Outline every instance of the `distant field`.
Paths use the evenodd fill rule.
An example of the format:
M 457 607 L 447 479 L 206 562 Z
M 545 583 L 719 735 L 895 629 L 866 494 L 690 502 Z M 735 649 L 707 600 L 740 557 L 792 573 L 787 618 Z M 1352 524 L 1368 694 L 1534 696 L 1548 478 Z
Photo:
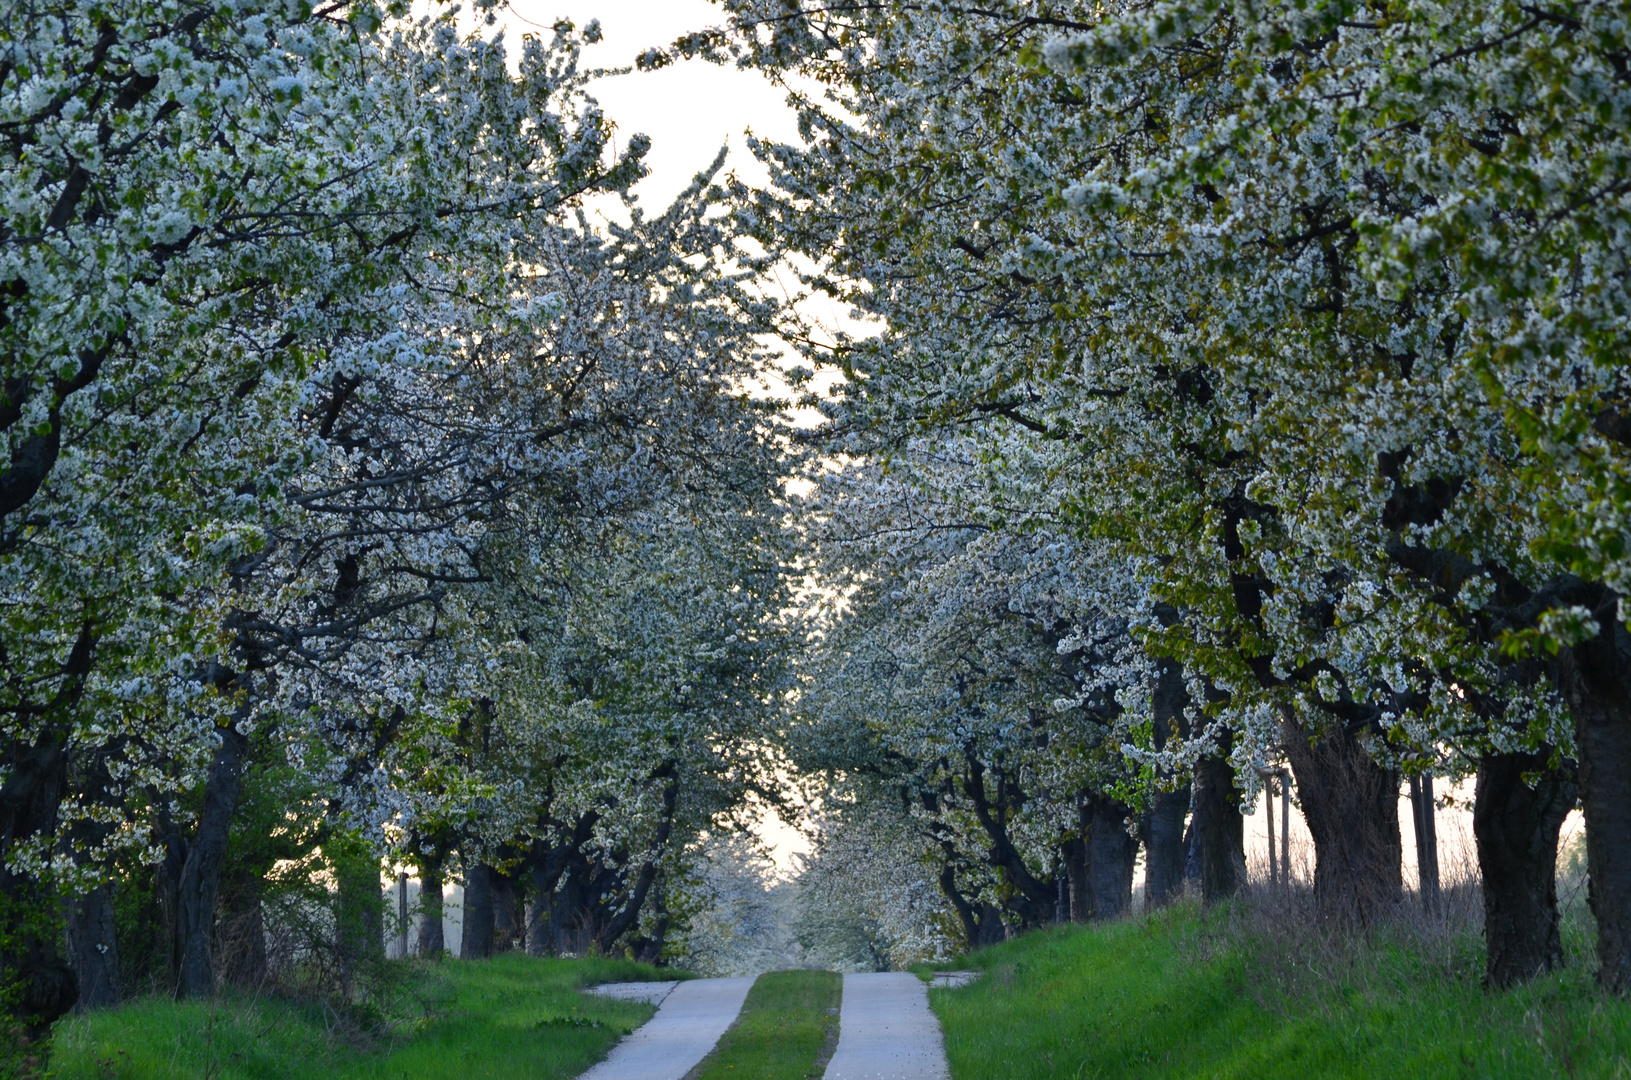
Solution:
M 580 986 L 608 981 L 674 978 L 673 973 L 623 961 L 546 959 L 509 955 L 472 963 L 450 960 L 407 970 L 388 1014 L 340 1016 L 320 1003 L 297 1004 L 241 995 L 224 996 L 212 1003 L 149 998 L 62 1022 L 57 1029 L 52 1075 L 61 1080 L 481 1080 L 566 1080 L 602 1058 L 618 1039 L 653 1015 L 653 1006 L 582 994 Z
M 962 990 L 931 989 L 931 1003 L 943 1023 L 953 1080 L 1240 1078 L 1246 1080 L 1333 1078 L 1528 1080 L 1545 1077 L 1631 1078 L 1631 1003 L 1606 999 L 1594 985 L 1581 918 L 1570 922 L 1572 966 L 1515 991 L 1492 993 L 1481 987 L 1481 942 L 1465 929 L 1436 932 L 1408 926 L 1379 931 L 1358 942 L 1327 939 L 1292 919 L 1278 926 L 1271 914 L 1234 909 L 1203 913 L 1194 905 L 1181 905 L 1151 919 L 1036 933 L 964 958 L 955 965 L 982 969 L 986 975 Z

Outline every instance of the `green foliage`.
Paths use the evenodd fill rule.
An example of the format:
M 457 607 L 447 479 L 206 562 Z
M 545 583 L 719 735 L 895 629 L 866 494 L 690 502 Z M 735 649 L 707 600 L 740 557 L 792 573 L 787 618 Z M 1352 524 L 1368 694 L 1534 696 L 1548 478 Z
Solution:
M 52 1060 L 58 1080 L 179 1080 L 206 1076 L 223 1080 L 443 1080 L 448 1077 L 526 1077 L 532 1080 L 573 1077 L 604 1056 L 617 1040 L 651 1016 L 652 1006 L 582 994 L 579 988 L 602 982 L 673 977 L 668 973 L 627 961 L 540 959 L 511 955 L 477 963 L 450 962 L 415 967 L 406 995 L 379 1013 L 367 1028 L 344 1020 L 322 1003 L 300 1004 L 257 996 L 226 994 L 213 1001 L 175 1002 L 157 995 L 60 1023 Z
M 741 1015 L 701 1066 L 694 1080 L 801 1080 L 819 1075 L 816 1065 L 837 1027 L 836 1011 L 841 997 L 841 977 L 835 972 L 796 970 L 765 973 L 756 980 L 744 1004 Z
M 985 976 L 964 989 L 931 990 L 931 1002 L 944 1027 L 952 1074 L 960 1080 L 1057 1077 L 1182 1078 L 1423 1077 L 1527 1078 L 1553 1076 L 1621 1076 L 1631 1067 L 1631 1007 L 1598 991 L 1588 964 L 1580 963 L 1510 992 L 1485 991 L 1477 935 L 1461 932 L 1442 949 L 1420 947 L 1407 929 L 1380 930 L 1324 965 L 1267 923 L 1257 924 L 1226 908 L 1206 913 L 1184 905 L 1150 920 L 1031 934 L 958 961 L 985 970 Z

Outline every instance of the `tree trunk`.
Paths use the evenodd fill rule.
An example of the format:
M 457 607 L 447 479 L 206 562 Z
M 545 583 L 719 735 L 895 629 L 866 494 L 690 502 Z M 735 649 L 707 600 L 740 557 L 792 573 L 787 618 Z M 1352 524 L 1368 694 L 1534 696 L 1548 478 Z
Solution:
M 0 987 L 9 984 L 15 995 L 0 1005 L 31 1044 L 49 1036 L 51 1025 L 73 1007 L 79 993 L 73 969 L 61 954 L 61 901 L 51 886 L 26 873 L 10 869 L 16 845 L 41 839 L 49 851 L 54 845 L 60 804 L 67 779 L 69 725 L 62 718 L 80 701 L 84 677 L 90 669 L 95 642 L 94 631 L 86 624 L 60 670 L 67 682 L 36 717 L 45 724 L 31 743 L 8 739 L 0 748 L 4 780 L 0 782 Z M 0 1028 L 11 1026 L 0 1017 Z
M 467 960 L 488 958 L 493 954 L 495 924 L 491 883 L 492 868 L 485 864 L 476 863 L 468 867 L 465 874 L 462 935 L 460 957 Z
M 1574 715 L 1579 768 L 1579 793 L 1584 815 L 1589 878 L 1589 901 L 1598 926 L 1599 979 L 1606 990 L 1617 995 L 1631 994 L 1631 636 L 1618 619 L 1618 595 L 1603 587 L 1601 600 L 1590 605 L 1601 629 L 1595 638 L 1559 652 L 1557 662 L 1560 685 Z
M 1201 835 L 1197 825 L 1198 817 L 1193 796 L 1194 784 L 1190 787 L 1192 796 L 1189 820 L 1184 833 L 1185 865 L 1184 870 L 1186 888 L 1195 895 L 1199 895 L 1201 884 Z
M 1101 800 L 1095 803 L 1088 841 L 1091 885 L 1095 918 L 1099 920 L 1114 919 L 1126 914 L 1130 906 L 1137 842 L 1126 830 L 1125 820 L 1131 809 L 1120 802 Z
M 1187 784 L 1175 791 L 1163 791 L 1156 794 L 1150 809 L 1141 819 L 1140 830 L 1146 853 L 1146 883 L 1144 905 L 1145 911 L 1152 911 L 1180 897 L 1184 889 L 1186 853 L 1184 845 L 1185 820 L 1191 800 L 1190 788 Z
M 1412 776 L 1410 790 L 1417 855 L 1419 891 L 1422 903 L 1429 912 L 1436 912 L 1439 907 L 1440 885 L 1436 827 L 1436 812 L 1432 774 L 1428 772 Z
M 1089 844 L 1079 837 L 1072 837 L 1062 844 L 1062 853 L 1068 887 L 1069 914 L 1072 922 L 1085 923 L 1092 919 L 1094 910 L 1091 885 Z
M 1151 911 L 1181 896 L 1185 884 L 1186 854 L 1184 839 L 1185 820 L 1191 803 L 1191 784 L 1185 783 L 1171 791 L 1158 791 L 1139 826 L 1146 853 L 1145 911 Z M 1157 750 L 1163 749 L 1175 738 L 1188 738 L 1190 731 L 1186 715 L 1189 697 L 1181 666 L 1169 659 L 1159 663 L 1158 676 L 1152 696 L 1153 737 Z M 1176 622 L 1179 613 L 1162 604 L 1156 612 L 1166 626 Z M 1165 774 L 1162 779 L 1170 783 L 1175 777 Z
M 121 999 L 120 961 L 116 938 L 114 910 L 114 885 L 108 878 L 106 868 L 87 861 L 82 866 L 99 871 L 103 881 L 85 895 L 66 897 L 65 920 L 67 952 L 79 986 L 78 1011 L 116 1005 Z M 109 755 L 116 752 L 112 746 L 71 757 L 68 783 L 83 806 L 115 810 L 119 801 L 107 768 Z M 65 829 L 65 846 L 72 857 L 83 860 L 86 853 L 100 850 L 116 828 L 106 816 L 83 813 Z
M 0 985 L 13 984 L 18 994 L 8 1010 L 30 1044 L 48 1036 L 52 1023 L 73 1008 L 79 994 L 74 970 L 59 951 L 60 930 L 52 924 L 60 917 L 58 896 L 48 884 L 23 872 L 13 872 L 7 862 L 15 843 L 38 836 L 50 839 L 56 833 L 57 813 L 67 774 L 66 735 L 48 731 L 31 746 L 14 745 L 5 782 L 0 787 Z
M 509 875 L 495 869 L 490 877 L 495 929 L 495 951 L 508 951 L 522 945 L 523 930 L 515 881 Z
M 1235 895 L 1245 883 L 1244 822 L 1240 812 L 1233 767 L 1228 760 L 1231 739 L 1226 735 L 1218 756 L 1203 758 L 1196 763 L 1193 795 L 1195 840 L 1198 844 L 1200 889 L 1203 903 L 1210 905 Z
M 943 865 L 939 881 L 943 893 L 952 904 L 958 915 L 964 931 L 968 950 L 972 951 L 996 944 L 1006 938 L 1006 929 L 1003 925 L 1000 910 L 995 905 L 980 901 L 971 901 L 956 887 L 955 874 L 952 866 L 948 863 Z
M 1300 725 L 1288 720 L 1285 731 L 1285 746 L 1300 793 L 1304 816 L 1314 842 L 1316 859 L 1314 893 L 1320 919 L 1366 926 L 1393 909 L 1402 898 L 1402 842 L 1398 817 L 1399 782 L 1396 773 L 1377 767 L 1353 733 L 1335 726 L 1312 740 Z
M 236 729 L 237 714 L 232 722 L 217 730 L 222 742 L 213 755 L 196 834 L 180 870 L 175 902 L 174 954 L 176 958 L 176 997 L 181 998 L 210 996 L 216 987 L 212 951 L 217 901 L 231 823 L 242 788 L 242 770 L 248 739 Z
M 421 885 L 419 897 L 419 910 L 416 949 L 419 956 L 439 959 L 445 950 L 443 919 L 444 909 L 442 867 L 440 859 L 422 863 L 420 873 Z
M 1497 988 L 1515 985 L 1562 965 L 1555 880 L 1559 827 L 1576 800 L 1576 785 L 1570 776 L 1546 769 L 1546 755 L 1510 753 L 1485 755 L 1479 761 L 1473 822 L 1485 909 L 1486 981 Z M 1534 789 L 1525 784 L 1524 773 L 1541 773 Z
M 528 955 L 538 957 L 552 955 L 555 950 L 555 943 L 550 932 L 554 882 L 549 880 L 549 869 L 540 861 L 533 864 L 529 871 L 526 936 L 526 951 Z
M 68 953 L 77 979 L 79 991 L 77 1010 L 82 1011 L 116 1005 L 121 1001 L 119 956 L 116 938 L 112 883 L 102 883 L 84 895 L 69 900 L 66 921 Z

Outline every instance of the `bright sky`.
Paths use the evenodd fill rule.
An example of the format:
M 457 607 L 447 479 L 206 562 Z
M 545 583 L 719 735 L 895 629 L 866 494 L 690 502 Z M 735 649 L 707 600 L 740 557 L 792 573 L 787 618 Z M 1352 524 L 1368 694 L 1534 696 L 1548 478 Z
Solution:
M 764 177 L 744 147 L 742 133 L 750 127 L 755 134 L 781 141 L 796 141 L 796 125 L 783 93 L 760 75 L 700 62 L 682 62 L 656 72 L 637 72 L 601 82 L 592 92 L 618 126 L 620 146 L 632 133 L 646 133 L 654 142 L 647 161 L 653 172 L 636 190 L 651 210 L 660 209 L 709 163 L 727 139 L 733 148 L 729 164 L 751 183 Z M 600 20 L 605 40 L 585 51 L 586 63 L 598 67 L 632 66 L 635 57 L 649 47 L 666 47 L 683 33 L 723 23 L 723 13 L 707 0 L 511 0 L 508 13 L 500 13 L 512 32 L 549 35 L 548 27 L 564 16 L 581 28 L 592 19 Z

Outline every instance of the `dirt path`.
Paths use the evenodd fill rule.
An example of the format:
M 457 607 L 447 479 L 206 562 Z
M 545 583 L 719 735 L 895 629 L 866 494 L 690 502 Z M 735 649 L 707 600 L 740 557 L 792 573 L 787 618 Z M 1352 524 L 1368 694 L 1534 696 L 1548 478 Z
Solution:
M 681 982 L 663 996 L 656 1016 L 619 1043 L 604 1062 L 584 1073 L 579 1080 L 679 1080 L 708 1053 L 737 1016 L 754 978 L 706 979 Z M 654 988 L 668 984 L 617 984 L 597 989 L 615 996 L 634 997 L 638 994 L 621 990 L 625 986 Z
M 909 972 L 844 975 L 838 1046 L 825 1072 L 826 1080 L 949 1080 L 940 1026 L 928 1005 L 926 985 Z

